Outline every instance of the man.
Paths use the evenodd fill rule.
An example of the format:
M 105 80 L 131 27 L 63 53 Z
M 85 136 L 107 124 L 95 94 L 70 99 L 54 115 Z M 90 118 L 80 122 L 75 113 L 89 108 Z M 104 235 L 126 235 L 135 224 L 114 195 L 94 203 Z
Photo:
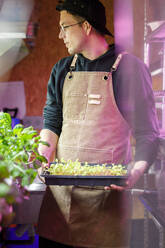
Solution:
M 38 226 L 38 230 L 40 237 L 40 247 L 93 247 L 98 248 L 129 247 L 129 243 L 131 208 L 131 198 L 128 190 L 123 190 L 133 186 L 139 178 L 153 161 L 156 155 L 158 140 L 158 130 L 155 112 L 153 94 L 151 86 L 151 77 L 145 65 L 137 58 L 119 49 L 115 49 L 114 45 L 109 46 L 106 41 L 104 35 L 111 35 L 106 26 L 105 8 L 98 0 L 67 0 L 58 2 L 57 9 L 60 13 L 60 29 L 59 38 L 63 40 L 70 56 L 59 61 L 53 68 L 48 85 L 47 100 L 44 110 L 44 127 L 41 133 L 41 138 L 49 143 L 51 147 L 40 146 L 39 151 L 51 162 L 55 157 L 83 161 L 91 163 L 111 163 L 128 165 L 131 160 L 131 152 L 130 139 L 131 133 L 136 139 L 136 150 L 134 158 L 134 164 L 125 188 L 114 185 L 107 187 L 92 187 L 52 186 L 48 187 L 41 208 Z

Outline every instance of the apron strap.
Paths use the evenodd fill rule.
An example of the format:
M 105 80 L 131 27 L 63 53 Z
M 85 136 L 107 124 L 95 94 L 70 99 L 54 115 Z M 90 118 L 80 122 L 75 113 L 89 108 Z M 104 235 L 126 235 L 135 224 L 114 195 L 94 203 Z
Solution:
M 111 71 L 112 72 L 116 71 L 121 60 L 123 56 L 124 55 L 129 53 L 125 51 L 125 52 L 120 53 L 117 58 L 115 62 L 111 68 L 110 72 Z M 73 58 L 72 62 L 70 66 L 70 73 L 72 76 L 72 72 L 75 68 L 76 63 L 78 56 L 78 54 L 75 54 Z
M 76 63 L 78 56 L 76 53 L 73 58 L 72 62 L 70 66 L 70 72 L 69 70 L 70 76 L 69 74 L 69 79 L 72 79 L 73 75 L 72 76 L 72 72 L 75 68 Z
M 111 73 L 112 72 L 116 71 L 121 60 L 123 56 L 124 55 L 129 53 L 127 52 L 123 52 L 119 54 L 116 60 L 111 69 Z
M 75 68 L 76 63 L 78 56 L 76 53 L 73 58 L 72 62 L 70 66 L 70 71 L 73 71 Z

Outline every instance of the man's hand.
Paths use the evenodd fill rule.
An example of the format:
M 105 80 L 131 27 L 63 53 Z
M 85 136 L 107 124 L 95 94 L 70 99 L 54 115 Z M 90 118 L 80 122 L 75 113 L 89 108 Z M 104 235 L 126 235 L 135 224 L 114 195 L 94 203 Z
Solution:
M 41 177 L 41 175 L 43 171 L 44 168 L 48 166 L 49 165 L 44 164 L 46 165 L 42 165 L 42 167 L 41 167 L 37 170 L 38 172 L 38 176 L 40 180 L 44 183 L 45 183 L 45 181 L 44 177 Z
M 40 133 L 41 140 L 46 142 L 49 143 L 50 146 L 49 147 L 42 144 L 39 145 L 38 151 L 41 155 L 45 156 L 48 162 L 47 164 L 43 163 L 41 168 L 40 166 L 39 170 L 38 168 L 38 175 L 41 181 L 45 183 L 45 182 L 44 178 L 40 176 L 42 174 L 43 170 L 45 167 L 49 167 L 49 165 L 53 160 L 54 162 L 55 153 L 58 140 L 58 136 L 50 130 L 46 129 L 42 129 Z
M 135 163 L 133 168 L 131 169 L 127 182 L 126 180 L 126 184 L 125 186 L 121 186 L 115 185 L 113 184 L 108 187 L 106 185 L 105 190 L 110 190 L 110 189 L 114 190 L 123 191 L 123 190 L 132 188 L 133 186 L 139 179 L 144 173 L 148 165 L 146 161 L 139 161 Z
M 49 146 L 43 145 L 44 144 L 40 143 L 38 149 L 39 154 L 40 154 L 46 157 L 46 158 L 48 162 L 48 163 L 52 162 L 54 158 L 57 145 L 58 140 L 58 136 L 50 130 L 46 129 L 42 129 L 44 130 L 41 130 L 40 134 L 41 140 L 46 142 L 50 145 Z

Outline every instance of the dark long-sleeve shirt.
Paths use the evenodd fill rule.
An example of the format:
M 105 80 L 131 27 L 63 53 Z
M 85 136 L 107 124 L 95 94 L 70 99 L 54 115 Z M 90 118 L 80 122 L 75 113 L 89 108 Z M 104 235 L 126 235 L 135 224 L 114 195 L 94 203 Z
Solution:
M 123 55 L 123 57 L 116 71 L 112 73 L 114 96 L 119 110 L 131 128 L 134 137 L 136 141 L 135 157 L 135 161 L 143 160 L 151 164 L 155 158 L 158 146 L 158 134 L 159 134 L 153 93 L 151 77 L 148 69 L 140 59 L 130 54 Z M 48 84 L 47 99 L 44 109 L 44 128 L 52 131 L 59 136 L 61 132 L 63 118 L 62 117 L 62 93 L 65 77 L 70 69 L 70 66 L 74 56 L 70 56 L 60 60 L 53 68 L 50 77 Z M 107 52 L 94 60 L 89 60 L 79 53 L 75 69 L 77 71 L 102 71 L 109 72 L 117 56 L 115 52 L 115 48 L 112 44 Z

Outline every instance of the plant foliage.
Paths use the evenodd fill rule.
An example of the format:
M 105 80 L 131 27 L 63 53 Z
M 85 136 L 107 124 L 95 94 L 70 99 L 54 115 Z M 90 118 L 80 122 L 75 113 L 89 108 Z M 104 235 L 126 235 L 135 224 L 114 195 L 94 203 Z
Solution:
M 41 164 L 47 162 L 46 158 L 38 153 L 38 145 L 41 143 L 45 145 L 49 145 L 41 140 L 37 132 L 32 126 L 26 128 L 21 124 L 17 124 L 12 130 L 11 124 L 12 122 L 11 117 L 8 113 L 0 112 L 0 221 L 2 216 L 8 213 L 7 209 L 11 209 L 10 207 L 13 202 L 20 200 L 20 197 L 24 195 L 25 190 L 25 186 L 31 184 L 35 178 L 37 173 L 37 169 L 41 166 Z M 13 190 L 19 187 L 19 196 L 18 194 L 18 190 Z

